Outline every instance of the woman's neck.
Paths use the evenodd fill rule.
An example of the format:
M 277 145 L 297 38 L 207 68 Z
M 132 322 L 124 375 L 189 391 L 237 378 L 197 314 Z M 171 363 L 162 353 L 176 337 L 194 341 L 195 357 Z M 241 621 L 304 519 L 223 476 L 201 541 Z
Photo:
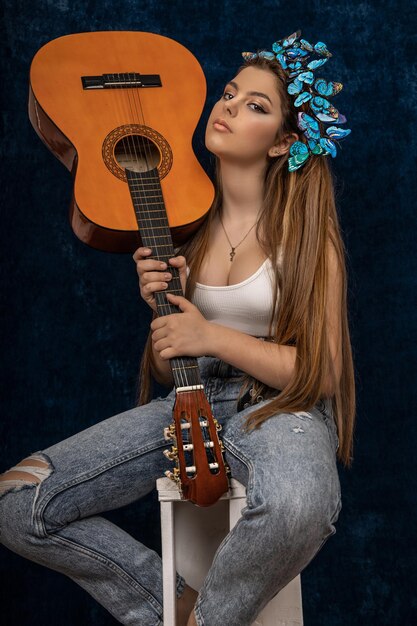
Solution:
M 241 222 L 253 222 L 258 214 L 263 204 L 264 182 L 264 166 L 251 166 L 221 161 L 220 168 L 221 180 L 223 199 L 223 220 L 229 222 L 234 222 L 238 220 Z

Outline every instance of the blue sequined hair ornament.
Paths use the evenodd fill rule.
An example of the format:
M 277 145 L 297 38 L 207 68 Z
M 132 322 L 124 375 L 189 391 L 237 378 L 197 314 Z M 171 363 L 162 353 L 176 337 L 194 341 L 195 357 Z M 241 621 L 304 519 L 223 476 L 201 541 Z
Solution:
M 300 39 L 301 29 L 286 38 L 275 42 L 272 46 L 272 51 L 248 52 L 242 52 L 243 59 L 250 60 L 260 57 L 270 60 L 278 60 L 287 77 L 287 92 L 295 97 L 294 106 L 299 107 L 305 102 L 309 102 L 309 114 L 302 112 L 298 112 L 297 126 L 305 135 L 307 142 L 295 141 L 290 148 L 290 157 L 287 162 L 290 173 L 302 167 L 311 155 L 319 155 L 336 157 L 337 151 L 335 142 L 344 138 L 351 133 L 351 129 L 342 129 L 334 125 L 346 123 L 347 119 L 325 98 L 339 93 L 343 87 L 342 83 L 332 81 L 328 82 L 322 78 L 314 78 L 313 71 L 325 64 L 332 55 L 328 50 L 325 43 L 319 42 L 313 46 L 304 39 Z M 319 122 L 334 124 L 325 129 L 326 136 L 321 136 Z M 312 52 L 322 58 L 309 61 Z

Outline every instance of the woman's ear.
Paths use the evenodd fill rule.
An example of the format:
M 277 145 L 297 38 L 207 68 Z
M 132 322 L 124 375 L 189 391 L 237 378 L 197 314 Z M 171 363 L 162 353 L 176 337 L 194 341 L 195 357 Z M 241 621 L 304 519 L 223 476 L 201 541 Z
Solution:
M 273 146 L 268 150 L 268 157 L 274 158 L 282 155 L 289 151 L 290 147 L 294 142 L 299 140 L 298 134 L 294 133 L 289 133 L 280 143 Z

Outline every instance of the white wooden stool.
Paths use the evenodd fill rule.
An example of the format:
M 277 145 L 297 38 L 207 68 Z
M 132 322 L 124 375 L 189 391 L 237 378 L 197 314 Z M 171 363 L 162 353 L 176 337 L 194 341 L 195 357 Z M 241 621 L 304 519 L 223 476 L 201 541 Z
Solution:
M 210 507 L 199 507 L 187 501 L 182 500 L 177 485 L 168 478 L 161 478 L 156 481 L 161 510 L 162 556 L 163 568 L 163 626 L 176 626 L 176 570 L 184 577 L 188 585 L 197 590 L 201 587 L 212 562 L 215 552 L 223 539 L 241 516 L 241 511 L 246 504 L 246 491 L 244 486 L 234 479 L 230 480 L 230 490 L 220 500 Z M 270 601 L 257 618 L 252 626 L 303 626 L 301 587 L 301 579 L 299 574 Z

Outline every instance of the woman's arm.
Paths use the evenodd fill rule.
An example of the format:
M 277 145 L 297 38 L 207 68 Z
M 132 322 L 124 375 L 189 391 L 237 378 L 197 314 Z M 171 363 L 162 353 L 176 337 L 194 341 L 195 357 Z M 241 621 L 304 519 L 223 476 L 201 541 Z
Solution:
M 204 355 L 217 357 L 244 371 L 272 388 L 281 389 L 285 387 L 294 375 L 296 348 L 263 341 L 241 332 L 205 320 L 196 307 L 184 298 L 167 294 L 170 301 L 179 306 L 183 312 L 154 320 L 151 325 L 154 350 L 159 354 L 162 361 L 179 355 L 200 356 Z M 327 298 L 326 315 L 330 347 L 333 359 L 336 379 L 339 380 L 342 368 L 341 349 L 341 291 L 342 285 L 340 269 L 336 252 L 329 241 L 328 248 L 328 283 L 330 287 Z M 333 383 L 329 378 L 321 391 L 323 395 L 334 395 Z
M 273 388 L 282 389 L 289 383 L 294 373 L 296 356 L 296 348 L 292 346 L 286 346 L 258 340 L 253 337 L 232 329 L 226 328 L 216 324 L 212 324 L 210 345 L 212 346 L 211 354 L 240 369 Z M 328 291 L 326 305 L 326 320 L 331 354 L 334 366 L 336 381 L 340 380 L 342 368 L 341 325 L 342 276 L 335 247 L 329 241 L 327 246 L 328 274 Z M 331 396 L 335 392 L 333 382 L 329 377 L 322 390 L 322 395 Z

